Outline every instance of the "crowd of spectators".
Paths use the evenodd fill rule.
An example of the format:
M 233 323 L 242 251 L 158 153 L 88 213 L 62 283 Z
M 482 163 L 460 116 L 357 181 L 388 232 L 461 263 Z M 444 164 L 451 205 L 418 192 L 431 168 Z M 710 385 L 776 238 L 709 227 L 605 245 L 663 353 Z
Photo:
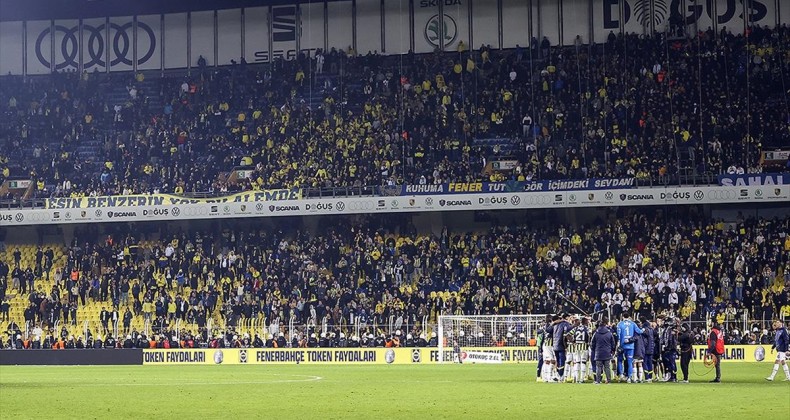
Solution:
M 525 180 L 631 176 L 640 178 L 673 177 L 683 167 L 697 173 L 760 172 L 760 150 L 790 143 L 787 75 L 790 70 L 790 32 L 785 25 L 775 29 L 755 28 L 746 36 L 706 31 L 691 39 L 612 34 L 605 43 L 545 48 L 523 48 L 501 51 L 484 46 L 439 54 L 386 56 L 334 49 L 266 65 L 239 64 L 228 67 L 195 69 L 191 75 L 59 73 L 48 76 L 0 78 L 0 144 L 0 179 L 11 176 L 34 179 L 37 197 L 149 193 L 230 192 L 242 189 L 357 186 L 408 183 L 517 179 Z M 483 172 L 488 162 L 507 155 L 521 162 L 507 174 Z M 255 169 L 251 177 L 235 184 L 220 175 L 239 165 Z M 118 100 L 112 93 L 120 90 L 124 99 Z M 492 143 L 478 140 L 500 138 Z
M 30 303 L 24 320 L 14 320 L 17 326 L 30 322 L 46 331 L 58 324 L 81 333 L 83 320 L 75 319 L 76 308 L 88 301 L 103 305 L 99 318 L 89 320 L 103 337 L 116 332 L 122 336 L 140 333 L 129 328 L 134 318 L 146 320 L 153 333 L 171 338 L 177 325 L 189 325 L 205 344 L 216 338 L 206 325 L 223 326 L 222 331 L 241 331 L 238 327 L 252 320 L 274 340 L 279 336 L 306 345 L 314 340 L 394 340 L 403 343 L 430 339 L 438 314 L 610 313 L 615 320 L 624 310 L 649 317 L 660 313 L 701 324 L 710 316 L 726 326 L 730 343 L 761 338 L 743 329 L 747 319 L 768 321 L 790 313 L 790 219 L 742 219 L 730 225 L 690 214 L 672 221 L 635 211 L 575 228 L 559 224 L 550 227 L 495 224 L 486 231 L 467 230 L 420 233 L 402 216 L 339 218 L 322 224 L 321 232 L 311 233 L 302 228 L 229 227 L 212 231 L 162 231 L 144 241 L 142 232 L 119 229 L 105 236 L 88 227 L 78 233 L 68 248 L 65 267 L 55 266 L 51 291 L 31 283 L 24 297 Z M 22 292 L 19 279 L 27 270 L 40 277 L 47 250 L 36 267 L 22 267 L 11 260 L 0 277 L 0 301 Z M 495 340 L 530 339 L 516 330 Z M 290 325 L 302 326 L 298 331 L 287 331 Z

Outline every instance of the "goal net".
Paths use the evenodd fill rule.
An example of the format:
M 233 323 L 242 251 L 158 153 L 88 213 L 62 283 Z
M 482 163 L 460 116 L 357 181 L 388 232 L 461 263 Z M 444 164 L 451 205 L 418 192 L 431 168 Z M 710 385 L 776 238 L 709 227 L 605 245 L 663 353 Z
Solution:
M 490 348 L 505 346 L 527 346 L 530 340 L 535 338 L 538 330 L 545 321 L 545 315 L 440 315 L 438 321 L 438 359 L 440 363 L 447 362 L 456 362 L 461 353 L 473 352 L 478 353 L 495 352 Z

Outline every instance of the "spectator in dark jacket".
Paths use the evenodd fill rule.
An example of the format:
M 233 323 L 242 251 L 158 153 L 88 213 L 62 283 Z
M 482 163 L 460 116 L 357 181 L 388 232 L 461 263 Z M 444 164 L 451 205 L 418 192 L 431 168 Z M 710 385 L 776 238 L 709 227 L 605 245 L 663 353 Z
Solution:
M 600 385 L 601 381 L 602 371 L 606 374 L 606 383 L 609 383 L 611 379 L 610 363 L 616 348 L 615 340 L 612 332 L 608 326 L 608 318 L 604 317 L 598 328 L 593 336 L 591 346 L 591 352 L 593 356 L 593 360 L 596 364 L 595 379 L 595 383 Z

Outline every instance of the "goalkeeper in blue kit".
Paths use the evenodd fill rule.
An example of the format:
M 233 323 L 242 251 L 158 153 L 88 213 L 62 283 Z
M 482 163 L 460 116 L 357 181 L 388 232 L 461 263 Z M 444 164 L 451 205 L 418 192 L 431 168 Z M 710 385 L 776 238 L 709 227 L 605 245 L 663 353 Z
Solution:
M 622 350 L 625 361 L 625 365 L 623 368 L 622 374 L 626 377 L 628 382 L 632 382 L 631 378 L 633 370 L 633 366 L 635 335 L 639 334 L 643 334 L 643 330 L 635 323 L 630 318 L 630 312 L 623 312 L 623 320 L 618 323 L 617 328 L 617 334 L 619 341 L 619 345 Z

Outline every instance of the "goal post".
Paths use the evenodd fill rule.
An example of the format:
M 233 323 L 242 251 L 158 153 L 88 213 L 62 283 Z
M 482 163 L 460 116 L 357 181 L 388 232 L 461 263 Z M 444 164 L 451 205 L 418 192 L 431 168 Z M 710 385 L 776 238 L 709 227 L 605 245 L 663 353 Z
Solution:
M 545 315 L 536 314 L 528 315 L 440 315 L 438 319 L 438 359 L 439 363 L 455 361 L 453 352 L 455 343 L 463 351 L 469 350 L 482 351 L 486 348 L 495 347 L 504 340 L 508 346 L 521 345 L 526 346 L 529 340 L 536 337 L 537 331 L 545 321 Z

